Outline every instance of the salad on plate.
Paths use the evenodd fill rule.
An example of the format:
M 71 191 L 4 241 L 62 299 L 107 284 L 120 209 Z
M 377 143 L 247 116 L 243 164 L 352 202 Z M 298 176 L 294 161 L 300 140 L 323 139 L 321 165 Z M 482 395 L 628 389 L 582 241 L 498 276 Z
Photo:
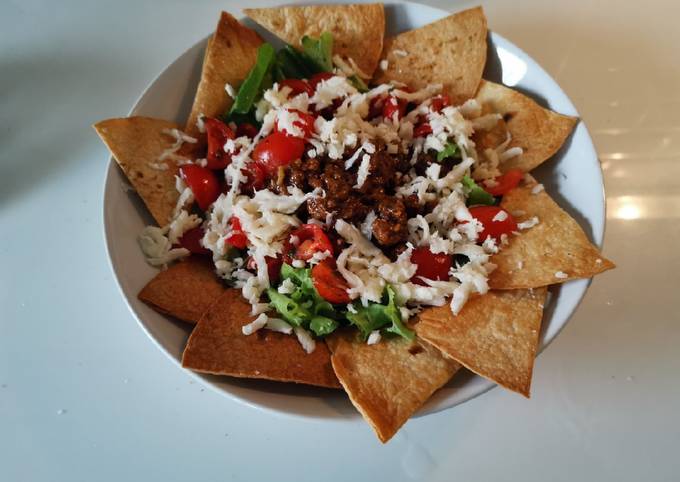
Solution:
M 552 200 L 529 172 L 553 156 L 570 134 L 578 119 L 549 111 L 517 91 L 482 79 L 487 50 L 487 23 L 482 8 L 467 9 L 425 26 L 386 39 L 384 10 L 381 4 L 245 9 L 246 15 L 278 37 L 281 45 L 273 45 L 224 12 L 206 50 L 199 87 L 186 125 L 139 116 L 101 121 L 94 126 L 157 223 L 136 234 L 147 262 L 161 270 L 140 292 L 138 297 L 158 311 L 194 324 L 181 364 L 198 372 L 343 388 L 383 442 L 389 440 L 409 417 L 462 367 L 528 397 L 548 286 L 594 275 L 614 267 L 589 240 L 578 224 Z

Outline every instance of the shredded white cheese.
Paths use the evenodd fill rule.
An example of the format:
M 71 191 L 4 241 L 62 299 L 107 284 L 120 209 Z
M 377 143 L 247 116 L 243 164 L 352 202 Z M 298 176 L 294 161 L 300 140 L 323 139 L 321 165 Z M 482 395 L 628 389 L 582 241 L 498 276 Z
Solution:
M 561 271 L 557 271 L 554 276 L 559 279 L 565 279 L 569 277 L 569 275 L 568 274 Z
M 518 229 L 523 230 L 531 228 L 539 224 L 539 220 L 538 217 L 534 216 L 529 219 L 525 221 L 521 222 L 517 224 L 518 228 Z
M 368 345 L 373 345 L 381 341 L 381 335 L 379 330 L 373 330 L 368 337 L 367 342 Z

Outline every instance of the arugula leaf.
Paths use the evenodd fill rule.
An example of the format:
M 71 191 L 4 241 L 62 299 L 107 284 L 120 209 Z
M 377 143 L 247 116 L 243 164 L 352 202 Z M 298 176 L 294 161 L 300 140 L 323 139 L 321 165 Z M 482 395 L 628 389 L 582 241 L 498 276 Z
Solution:
M 264 43 L 258 49 L 256 62 L 246 78 L 241 85 L 231 108 L 228 114 L 248 114 L 251 110 L 256 99 L 262 94 L 263 90 L 271 86 L 271 71 L 275 56 L 274 48 L 268 43 Z
M 452 157 L 460 157 L 460 151 L 458 145 L 450 142 L 445 146 L 443 150 L 437 153 L 437 161 L 441 162 L 445 159 Z
M 301 40 L 303 54 L 317 66 L 322 71 L 331 72 L 333 67 L 332 60 L 333 37 L 331 33 L 326 31 L 322 33 L 318 39 L 304 35 Z
M 278 52 L 276 58 L 273 69 L 274 77 L 277 82 L 288 78 L 303 79 L 311 77 L 314 74 L 322 71 L 317 65 L 303 54 L 290 45 L 286 45 Z
M 461 181 L 468 196 L 466 203 L 468 206 L 479 205 L 495 205 L 496 201 L 495 197 L 486 191 L 480 186 L 470 177 L 466 175 Z
M 346 315 L 347 319 L 359 329 L 364 339 L 368 337 L 372 331 L 383 328 L 387 331 L 401 336 L 410 340 L 414 338 L 414 332 L 404 325 L 401 319 L 401 314 L 395 300 L 395 292 L 393 288 L 388 285 L 383 296 L 383 304 L 370 302 L 367 306 L 363 306 L 360 302 L 356 302 L 352 305 L 357 313 L 347 312 Z

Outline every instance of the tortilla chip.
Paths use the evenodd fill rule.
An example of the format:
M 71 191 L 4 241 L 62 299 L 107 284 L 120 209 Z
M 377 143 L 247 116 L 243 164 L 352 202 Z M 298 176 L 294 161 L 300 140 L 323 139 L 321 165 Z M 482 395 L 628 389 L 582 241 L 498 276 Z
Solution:
M 225 286 L 215 274 L 211 259 L 200 256 L 191 256 L 186 259 L 171 266 L 167 269 L 159 272 L 138 294 L 138 298 L 148 304 L 157 311 L 191 323 L 196 323 L 199 319 L 225 290 Z
M 540 221 L 535 226 L 522 231 L 519 235 L 511 236 L 508 245 L 489 260 L 498 267 L 489 275 L 489 286 L 493 289 L 506 289 L 533 288 L 555 284 L 579 278 L 588 278 L 615 267 L 614 263 L 604 258 L 596 247 L 590 242 L 578 223 L 557 205 L 544 190 L 532 194 L 532 188 L 538 184 L 531 178 L 531 182 L 526 182 L 504 196 L 500 206 L 509 212 L 516 214 L 515 218 L 520 222 L 528 220 L 535 216 Z
M 532 290 L 492 291 L 484 295 L 471 298 L 456 317 L 447 306 L 429 308 L 420 313 L 415 329 L 418 335 L 472 371 L 524 396 L 529 397 L 533 367 L 539 336 L 544 303 L 547 288 Z
M 386 39 L 382 57 L 388 61 L 388 69 L 376 74 L 375 83 L 382 83 L 394 80 L 402 82 L 415 89 L 423 88 L 429 84 L 441 83 L 455 105 L 473 97 L 479 85 L 486 61 L 487 47 L 487 21 L 481 6 L 454 14 L 420 28 L 402 33 L 392 38 Z M 399 55 L 400 51 L 406 52 L 407 56 Z
M 201 318 L 192 333 L 183 354 L 182 366 L 200 372 L 244 378 L 255 378 L 300 383 L 325 387 L 341 388 L 331 366 L 330 353 L 325 343 L 317 341 L 315 350 L 310 354 L 305 353 L 296 337 L 262 329 L 251 335 L 246 336 L 242 332 L 242 326 L 252 321 L 254 317 L 250 315 L 250 306 L 243 298 L 239 290 L 229 289 L 219 298 Z
M 385 22 L 384 8 L 381 3 L 373 4 L 293 6 L 271 8 L 245 9 L 245 14 L 286 42 L 296 47 L 300 46 L 301 38 L 305 35 L 317 37 L 326 30 L 333 34 L 333 52 L 345 58 L 350 58 L 354 60 L 363 73 L 371 77 L 378 63 L 383 45 Z
M 435 391 L 446 383 L 460 367 L 457 363 L 443 356 L 437 349 L 422 341 L 410 342 L 400 337 L 385 339 L 373 346 L 357 339 L 354 332 L 333 334 L 328 341 L 332 354 L 332 365 L 339 380 L 355 406 L 372 427 L 382 442 L 387 442 L 410 417 Z
M 131 117 L 101 121 L 93 126 L 112 154 L 134 188 L 142 199 L 159 226 L 164 226 L 170 221 L 179 195 L 175 187 L 175 175 L 179 173 L 176 163 L 172 160 L 158 161 L 161 154 L 175 143 L 175 138 L 162 132 L 167 129 L 180 128 L 176 123 L 145 117 Z M 168 169 L 162 170 L 150 166 L 154 164 L 166 165 Z M 192 157 L 190 152 L 184 151 L 185 156 Z
M 519 169 L 525 172 L 529 172 L 554 155 L 563 144 L 576 125 L 578 118 L 564 115 L 545 109 L 528 97 L 508 87 L 483 80 L 477 93 L 476 98 L 484 108 L 503 115 L 505 123 L 512 137 L 509 147 L 520 147 L 524 150 L 522 155 L 509 159 L 499 166 L 502 172 L 512 169 Z
M 186 132 L 193 136 L 199 133 L 196 123 L 199 115 L 203 114 L 208 117 L 215 117 L 224 114 L 231 106 L 232 100 L 225 90 L 225 85 L 229 83 L 236 89 L 247 76 L 256 60 L 258 47 L 262 44 L 262 40 L 256 32 L 240 24 L 233 16 L 226 12 L 222 12 L 217 28 L 206 49 L 201 77 L 190 115 L 185 128 Z

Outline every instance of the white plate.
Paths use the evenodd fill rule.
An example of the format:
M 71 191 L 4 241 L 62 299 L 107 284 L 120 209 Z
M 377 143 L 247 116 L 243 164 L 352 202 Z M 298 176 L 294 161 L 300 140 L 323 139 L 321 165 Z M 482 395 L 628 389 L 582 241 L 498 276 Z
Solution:
M 126 193 L 122 187 L 125 177 L 112 159 L 107 173 L 104 196 L 104 221 L 106 241 L 112 267 L 123 295 L 131 311 L 151 339 L 178 366 L 191 327 L 157 313 L 137 299 L 137 293 L 158 272 L 146 264 L 136 241 L 137 234 L 152 221 L 143 204 L 134 193 Z M 603 238 L 605 213 L 602 173 L 589 133 L 583 123 L 579 123 L 573 135 L 554 158 L 535 171 L 535 175 L 546 187 L 551 196 L 578 221 L 596 244 L 600 245 Z M 355 412 L 343 392 L 255 380 L 244 380 L 195 374 L 216 390 L 251 406 L 296 415 L 325 418 L 343 418 Z M 510 42 L 492 32 L 485 78 L 508 85 L 530 95 L 540 103 L 560 113 L 578 115 L 575 107 L 553 79 L 525 53 Z M 131 110 L 130 115 L 142 115 L 173 120 L 183 124 L 189 113 L 200 74 L 206 38 L 189 49 L 163 71 L 149 86 Z M 586 292 L 590 280 L 571 281 L 552 291 L 552 297 L 546 307 L 539 349 L 544 349 L 562 329 Z M 463 370 L 449 383 L 435 394 L 417 414 L 422 415 L 452 407 L 491 389 L 495 384 Z M 448 15 L 447 11 L 410 3 L 386 4 L 388 32 L 393 33 L 418 27 Z M 257 30 L 268 40 L 272 36 L 248 20 L 246 24 Z

